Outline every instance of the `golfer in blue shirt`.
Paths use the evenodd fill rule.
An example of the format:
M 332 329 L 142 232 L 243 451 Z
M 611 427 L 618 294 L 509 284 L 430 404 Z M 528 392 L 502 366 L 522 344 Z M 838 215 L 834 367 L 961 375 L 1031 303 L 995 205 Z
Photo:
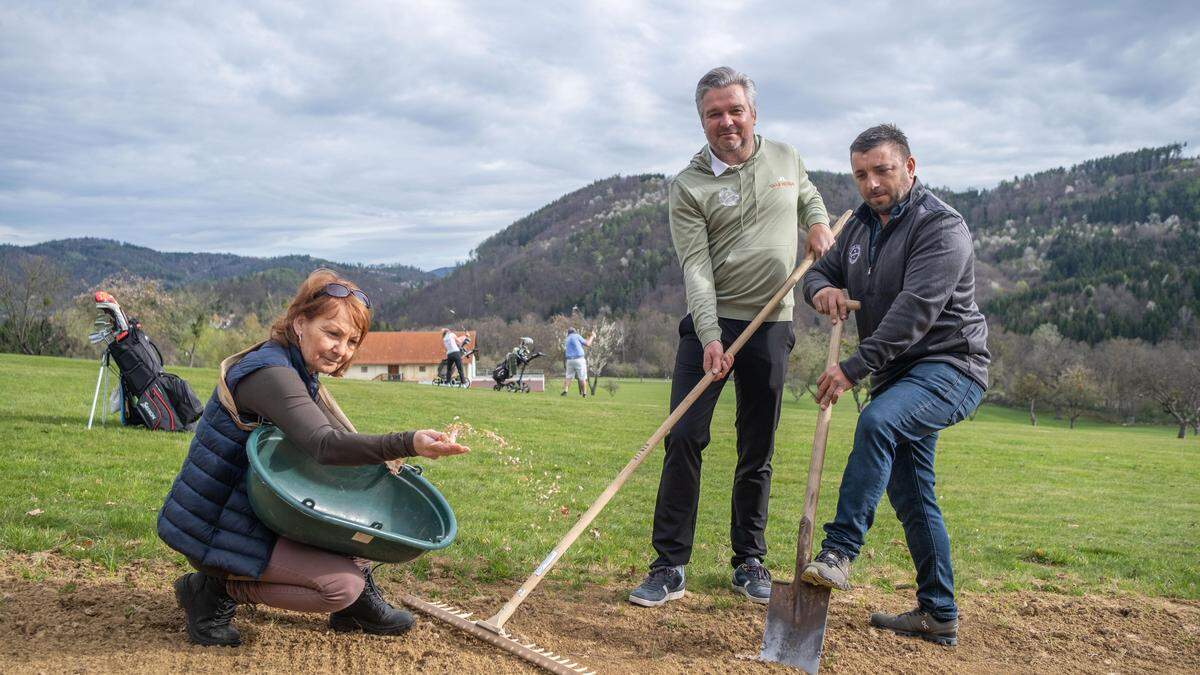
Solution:
M 595 337 L 594 331 L 585 341 L 574 327 L 570 327 L 564 343 L 565 359 L 565 367 L 562 396 L 567 396 L 570 379 L 574 378 L 577 382 L 580 395 L 586 398 L 587 365 L 584 348 L 590 347 Z

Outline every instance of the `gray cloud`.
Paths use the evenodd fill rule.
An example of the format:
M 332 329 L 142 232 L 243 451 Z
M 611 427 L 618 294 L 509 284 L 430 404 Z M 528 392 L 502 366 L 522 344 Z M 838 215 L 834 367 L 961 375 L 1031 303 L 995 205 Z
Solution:
M 167 250 L 220 250 L 263 256 L 297 252 L 350 261 L 411 263 L 427 268 L 453 263 L 493 232 L 570 190 L 614 173 L 675 172 L 703 143 L 690 92 L 697 78 L 713 65 L 727 63 L 750 73 L 759 84 L 760 130 L 799 147 L 810 168 L 845 171 L 848 143 L 858 131 L 881 120 L 895 121 L 908 131 L 925 180 L 938 185 L 987 187 L 1004 178 L 1148 145 L 1197 140 L 1200 80 L 1191 65 L 1200 46 L 1200 13 L 1189 3 L 1015 3 L 873 2 L 799 9 L 776 3 L 552 3 L 521 11 L 486 3 L 203 3 L 166 10 L 155 2 L 67 6 L 30 2 L 0 7 L 0 241 L 23 244 L 69 236 L 107 236 Z

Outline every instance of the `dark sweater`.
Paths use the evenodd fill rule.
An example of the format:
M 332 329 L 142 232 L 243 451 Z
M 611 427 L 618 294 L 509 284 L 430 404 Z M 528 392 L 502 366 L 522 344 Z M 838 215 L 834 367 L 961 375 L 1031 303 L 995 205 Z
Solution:
M 990 357 L 986 344 L 987 325 L 974 300 L 973 241 L 963 217 L 916 180 L 903 213 L 881 228 L 866 203 L 860 205 L 833 247 L 803 276 L 804 297 L 811 306 L 814 294 L 829 286 L 847 289 L 851 298 L 863 304 L 855 316 L 860 342 L 856 352 L 839 365 L 853 383 L 870 374 L 873 393 L 878 393 L 918 362 L 936 361 L 950 363 L 987 388 Z M 876 229 L 873 256 L 871 250 L 873 224 Z
M 233 393 L 239 410 L 249 411 L 280 428 L 294 445 L 309 452 L 319 464 L 347 466 L 377 464 L 403 457 L 413 457 L 413 431 L 374 435 L 349 432 L 325 406 L 310 396 L 305 384 L 295 370 L 289 367 L 267 367 L 256 371 L 242 379 Z

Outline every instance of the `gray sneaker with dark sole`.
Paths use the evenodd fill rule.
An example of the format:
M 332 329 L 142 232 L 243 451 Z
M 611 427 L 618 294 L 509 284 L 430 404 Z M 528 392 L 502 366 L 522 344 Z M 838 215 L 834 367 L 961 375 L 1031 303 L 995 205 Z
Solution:
M 735 568 L 732 577 L 731 588 L 742 594 L 751 601 L 760 604 L 769 604 L 772 584 L 770 574 L 757 558 L 749 558 L 742 564 Z
M 957 632 L 958 622 L 957 618 L 946 621 L 938 621 L 929 614 L 918 608 L 901 614 L 891 614 L 880 612 L 873 613 L 870 617 L 870 625 L 888 630 L 904 636 L 915 637 L 938 644 L 952 647 L 957 645 Z
M 668 601 L 682 598 L 685 594 L 685 582 L 684 565 L 675 567 L 660 567 L 652 568 L 642 583 L 632 591 L 628 599 L 633 604 L 645 607 L 655 607 L 663 605 Z
M 805 566 L 801 574 L 801 580 L 810 584 L 828 587 L 846 591 L 851 589 L 848 579 L 850 574 L 850 561 L 848 557 L 839 551 L 832 549 L 823 549 L 812 562 Z

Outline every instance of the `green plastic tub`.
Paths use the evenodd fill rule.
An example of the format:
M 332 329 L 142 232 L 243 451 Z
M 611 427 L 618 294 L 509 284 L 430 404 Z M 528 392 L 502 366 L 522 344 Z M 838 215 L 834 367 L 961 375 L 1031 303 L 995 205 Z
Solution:
M 290 444 L 281 431 L 272 426 L 264 425 L 251 432 L 246 448 L 249 461 L 247 483 L 249 500 L 255 513 L 271 530 L 284 537 L 324 549 L 383 562 L 405 562 L 427 551 L 445 548 L 454 540 L 458 529 L 454 513 L 444 497 L 412 466 L 406 465 L 398 476 L 393 476 L 384 465 L 346 467 L 320 465 L 306 452 Z

